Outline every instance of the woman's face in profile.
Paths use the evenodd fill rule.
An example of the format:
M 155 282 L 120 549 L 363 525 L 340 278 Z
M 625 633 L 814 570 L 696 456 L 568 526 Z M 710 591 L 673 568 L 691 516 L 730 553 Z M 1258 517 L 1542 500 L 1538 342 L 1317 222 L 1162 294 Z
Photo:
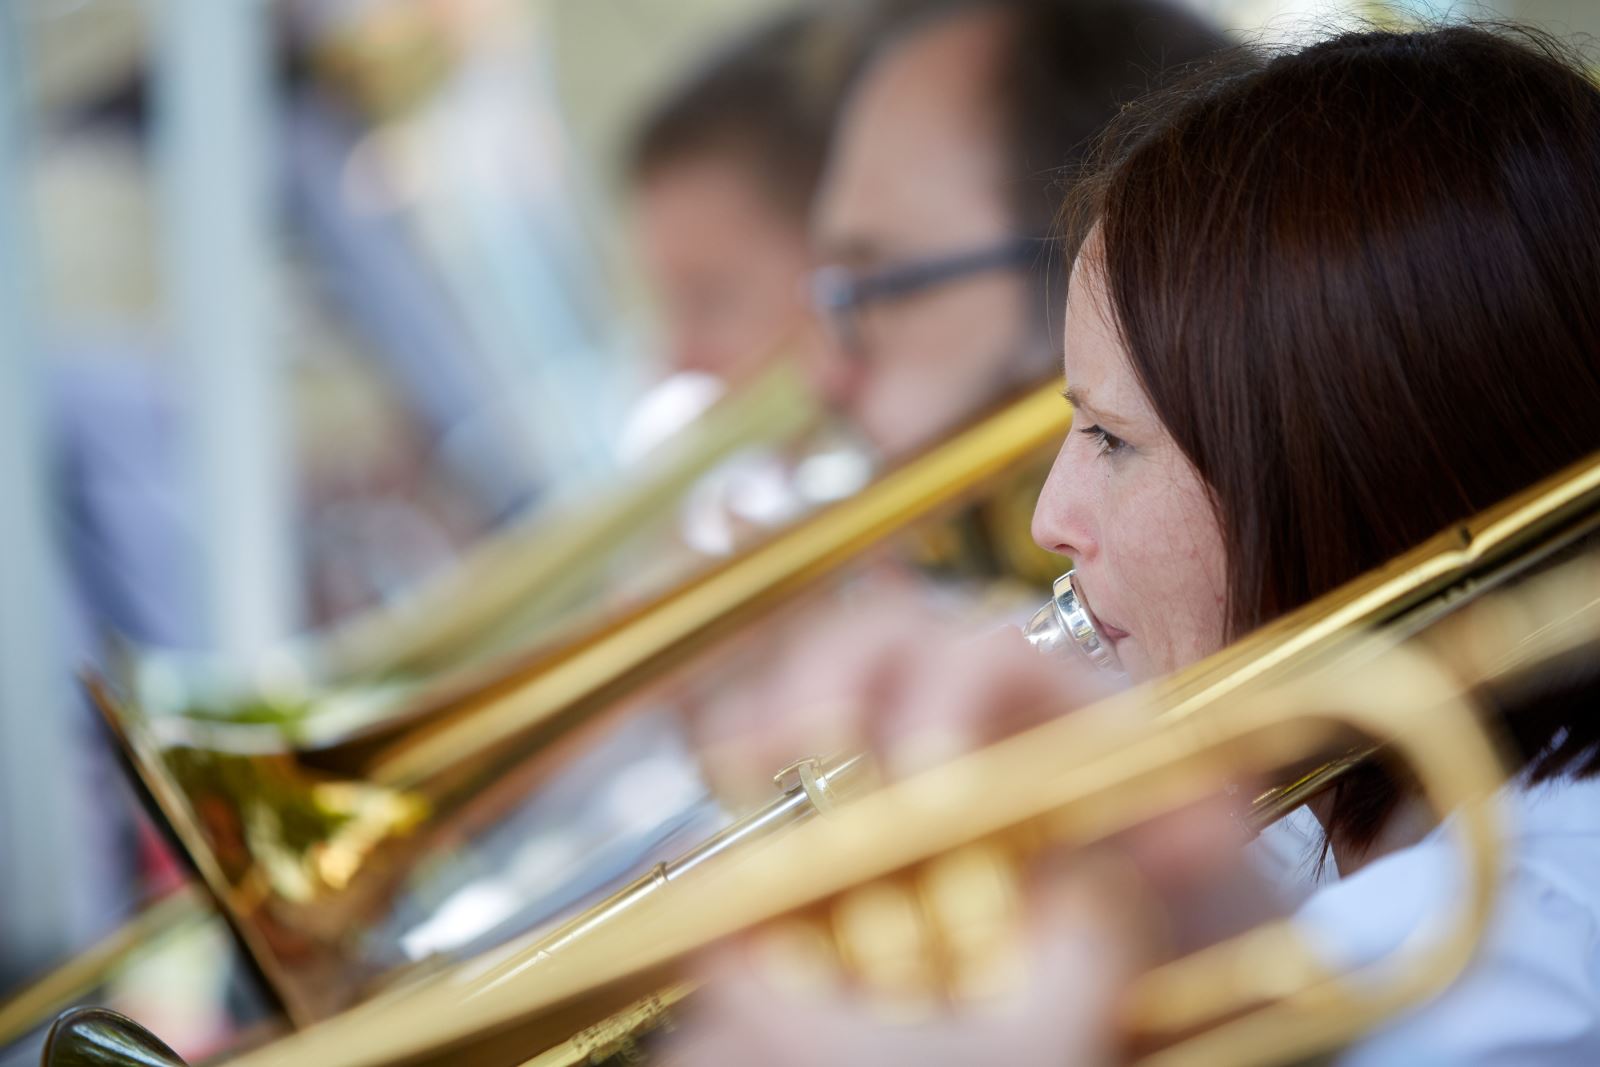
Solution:
M 1040 496 L 1033 521 L 1033 537 L 1044 548 L 1072 558 L 1081 595 L 1113 643 L 1124 668 L 1138 681 L 1185 666 L 1220 648 L 1225 640 L 1226 564 L 1221 533 L 1205 485 L 1151 408 L 1128 360 L 1107 299 L 1097 255 L 1098 240 L 1087 242 L 1072 271 L 1064 330 L 1064 374 L 1075 411 L 1073 423 Z

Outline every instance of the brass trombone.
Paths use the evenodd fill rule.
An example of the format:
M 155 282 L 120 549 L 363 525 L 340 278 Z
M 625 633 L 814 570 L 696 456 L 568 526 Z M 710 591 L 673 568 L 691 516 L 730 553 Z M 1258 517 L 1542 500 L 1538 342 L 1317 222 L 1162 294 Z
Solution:
M 268 764 L 331 768 L 343 777 L 344 826 L 355 830 L 331 867 L 362 873 L 365 861 L 398 841 L 422 849 L 410 824 L 438 809 L 407 803 L 425 791 L 455 804 L 492 776 L 505 741 L 536 746 L 712 639 L 743 612 L 761 611 L 880 536 L 971 492 L 982 481 L 1051 445 L 1065 426 L 1066 414 L 1053 390 L 1042 390 L 887 479 L 883 485 L 625 618 L 619 626 L 565 647 L 488 686 L 440 698 L 413 717 L 266 760 Z M 1354 627 L 1391 623 L 1421 625 L 1445 588 L 1494 579 L 1531 540 L 1572 533 L 1592 510 L 1592 486 L 1577 477 L 1560 493 L 1534 494 L 1423 547 L 1371 578 L 1360 594 L 1279 645 L 1267 639 L 1289 620 L 1243 643 L 1211 664 L 1218 691 L 1197 671 L 1172 682 L 1190 690 L 1175 697 L 1174 713 L 1226 690 L 1230 679 L 1268 675 L 1329 634 Z M 215 863 L 215 848 L 193 818 L 191 801 L 165 768 L 159 743 L 144 753 L 150 784 L 194 849 L 213 889 L 219 886 L 242 933 L 302 1024 L 337 1010 L 364 976 L 343 969 L 337 946 L 317 945 L 330 929 L 338 930 L 351 910 L 290 907 L 286 928 L 272 912 L 282 904 L 262 889 L 260 870 L 224 871 Z M 1258 821 L 1293 807 L 1339 769 L 1338 761 L 1306 767 L 1307 774 L 1256 804 Z M 307 979 L 278 970 L 274 956 L 286 949 L 300 960 L 322 954 Z M 197 734 L 225 741 L 233 730 L 221 724 L 203 724 Z M 382 895 L 381 876 L 373 896 L 344 895 L 356 910 Z M 390 855 L 369 866 L 393 871 L 406 861 Z
M 741 849 L 714 847 L 545 935 L 417 986 L 387 995 L 233 1062 L 239 1067 L 476 1063 L 576 1064 L 618 1049 L 688 992 L 683 960 L 719 937 L 780 919 L 825 932 L 843 957 L 870 973 L 874 960 L 915 958 L 923 981 L 958 988 L 956 969 L 978 900 L 977 928 L 989 931 L 1014 895 L 982 888 L 1009 885 L 1020 862 L 1044 843 L 1092 841 L 1209 794 L 1239 775 L 1319 766 L 1373 742 L 1409 766 L 1436 812 L 1453 812 L 1466 853 L 1467 888 L 1450 935 L 1362 975 L 1335 975 L 1281 922 L 1151 971 L 1136 986 L 1125 1023 L 1155 1064 L 1271 1064 L 1313 1055 L 1351 1039 L 1388 1013 L 1438 988 L 1463 966 L 1490 910 L 1497 863 L 1492 798 L 1502 775 L 1476 693 L 1509 689 L 1600 648 L 1600 559 L 1591 553 L 1441 621 L 1442 617 L 1591 533 L 1600 515 L 1599 457 L 1571 469 L 1165 682 L 1147 685 L 843 806 L 836 814 Z M 871 914 L 916 913 L 918 921 L 886 927 L 941 931 L 941 937 L 896 944 L 848 918 L 868 900 Z M 853 764 L 797 768 L 799 795 L 827 795 Z M 1273 809 L 1289 802 L 1277 791 L 1256 802 Z
M 649 878 L 494 963 L 468 966 L 410 996 L 374 1002 L 238 1061 L 244 1067 L 315 1063 L 321 1067 L 452 1062 L 576 1064 L 625 1045 L 688 992 L 675 963 L 712 940 L 757 923 L 798 914 L 838 930 L 830 909 L 876 879 L 921 879 L 946 856 L 979 847 L 997 870 L 1043 841 L 1094 840 L 1221 787 L 1241 771 L 1269 774 L 1293 768 L 1292 784 L 1256 797 L 1245 819 L 1256 827 L 1330 784 L 1375 742 L 1409 766 L 1437 811 L 1454 811 L 1469 849 L 1471 879 L 1455 936 L 1397 967 L 1390 960 L 1381 989 L 1333 976 L 1280 924 L 1147 975 L 1135 995 L 1129 1030 L 1161 1047 L 1150 1062 L 1247 1064 L 1290 1061 L 1334 1046 L 1446 982 L 1464 964 L 1490 908 L 1497 854 L 1488 800 L 1500 782 L 1497 759 L 1472 693 L 1509 686 L 1600 644 L 1600 559 L 1590 554 L 1516 591 L 1498 594 L 1437 631 L 1442 617 L 1576 542 L 1600 524 L 1600 457 L 1595 457 L 1460 525 L 1194 667 L 867 797 L 827 821 L 814 821 L 666 892 L 670 877 Z
M 326 748 L 356 730 L 407 712 L 408 705 L 496 678 L 514 657 L 563 629 L 596 624 L 594 588 L 630 539 L 658 529 L 690 484 L 739 449 L 791 443 L 816 429 L 822 418 L 784 345 L 763 359 L 768 369 L 715 404 L 617 485 L 570 507 L 509 527 L 477 546 L 446 573 L 392 603 L 342 622 L 330 631 L 291 641 L 271 653 L 267 680 L 213 678 L 215 667 L 193 657 L 145 652 L 125 656 L 131 669 L 118 681 L 122 692 L 140 690 L 139 675 L 179 679 L 199 708 L 266 710 L 250 728 L 258 749 L 289 752 L 299 747 Z M 102 941 L 0 999 L 0 1049 L 47 1021 L 53 1013 L 94 990 L 109 974 L 153 943 L 220 921 L 204 884 L 190 886 L 148 902 Z
M 324 1018 L 402 974 L 377 971 L 350 952 L 351 932 L 383 909 L 401 879 L 428 853 L 439 835 L 504 808 L 562 755 L 555 747 L 604 711 L 718 639 L 811 586 L 889 536 L 980 494 L 995 477 L 1035 461 L 1057 443 L 1070 415 L 1054 386 L 1027 395 L 889 474 L 871 487 L 608 623 L 467 685 L 452 679 L 441 690 L 423 690 L 402 709 L 356 729 L 229 719 L 219 714 L 144 715 L 139 680 L 90 679 L 90 687 L 131 756 L 138 775 L 296 1025 Z

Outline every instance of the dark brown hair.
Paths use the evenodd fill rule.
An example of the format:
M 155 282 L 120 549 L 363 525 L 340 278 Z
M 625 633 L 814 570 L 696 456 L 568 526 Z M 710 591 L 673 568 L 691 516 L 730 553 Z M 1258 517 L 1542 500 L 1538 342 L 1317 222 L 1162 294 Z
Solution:
M 858 20 L 823 9 L 799 9 L 761 23 L 704 57 L 662 97 L 638 125 L 627 154 L 626 170 L 636 185 L 671 165 L 712 156 L 724 157 L 745 168 L 757 181 L 772 205 L 804 228 L 821 171 L 842 91 L 859 59 Z
M 1600 448 L 1600 94 L 1560 43 L 1536 32 L 1501 26 L 1453 26 L 1413 32 L 1355 32 L 1272 58 L 1244 52 L 1215 62 L 1173 91 L 1125 113 L 1107 134 L 1093 175 L 1079 187 L 1069 229 L 1081 240 L 1097 224 L 1106 286 L 1134 370 L 1163 422 L 1210 489 L 1227 549 L 1230 633 L 1236 637 Z M 1529 716 L 1514 728 L 1535 777 L 1596 770 L 1597 715 L 1572 705 L 1563 716 Z M 1398 798 L 1399 786 L 1379 767 L 1350 778 L 1334 798 L 1329 837 L 1358 851 L 1368 847 Z

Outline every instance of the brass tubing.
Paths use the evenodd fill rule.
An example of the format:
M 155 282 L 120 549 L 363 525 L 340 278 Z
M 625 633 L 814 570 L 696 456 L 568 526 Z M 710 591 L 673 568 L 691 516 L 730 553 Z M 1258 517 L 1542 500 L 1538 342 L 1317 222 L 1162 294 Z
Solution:
M 1252 835 L 1256 835 L 1337 782 L 1339 778 L 1377 752 L 1375 748 L 1365 748 L 1357 752 L 1320 765 L 1293 780 L 1268 790 L 1256 796 L 1241 817 L 1245 829 Z
M 169 715 L 145 718 L 105 679 L 89 678 L 89 687 L 148 788 L 296 1025 L 306 1025 L 343 1007 L 351 991 L 369 989 L 382 980 L 348 952 L 349 938 L 336 924 L 304 921 L 315 908 L 323 915 L 363 916 L 384 901 L 432 841 L 456 831 L 511 795 L 506 772 L 518 769 L 517 789 L 523 789 L 559 756 L 557 745 L 645 684 L 688 661 L 695 653 L 833 573 L 885 538 L 980 493 L 991 480 L 1054 448 L 1070 424 L 1070 410 L 1053 384 L 1026 394 L 875 482 L 860 494 L 810 517 L 758 547 L 545 654 L 500 673 L 499 679 L 419 704 L 380 725 L 344 734 L 330 745 L 302 749 L 280 734 L 281 746 L 260 745 L 260 727 L 245 725 L 246 744 L 233 748 L 234 724 Z M 195 810 L 194 765 L 176 757 L 217 752 L 250 783 L 267 780 L 296 803 L 311 805 L 325 784 L 373 797 L 374 823 L 389 820 L 392 828 L 352 837 L 336 884 L 310 868 L 311 899 L 280 893 L 260 855 L 235 849 L 226 865 L 219 839 Z M 203 784 L 241 826 L 246 806 L 260 808 L 264 797 L 227 794 L 228 782 Z M 305 870 L 310 854 L 329 836 L 289 857 Z
M 1136 719 L 1145 707 L 1157 707 L 1158 736 L 1139 746 L 1156 765 L 1165 744 L 1208 744 L 1232 705 L 1290 679 L 1313 673 L 1328 687 L 1336 677 L 1361 678 L 1400 641 L 1477 592 L 1501 583 L 1594 528 L 1600 504 L 1600 460 L 1590 459 L 1425 544 L 1166 682 L 1157 683 L 1009 741 L 893 790 L 908 828 L 914 820 L 925 839 L 975 840 L 1060 808 L 1072 817 L 1052 816 L 1050 825 L 1076 839 L 1129 819 L 1126 790 L 1117 803 L 1068 801 L 1114 779 L 1113 764 L 1099 765 L 1081 723 Z M 573 985 L 568 953 L 546 958 L 541 968 L 504 964 L 493 979 L 459 988 L 485 1016 L 507 1019 L 546 997 L 551 1005 L 590 980 L 604 981 L 663 960 L 668 951 L 659 940 L 682 940 L 685 932 L 666 924 L 637 957 L 609 961 L 601 943 L 621 949 L 617 927 L 639 930 L 640 912 L 653 912 L 667 895 L 654 892 L 643 908 L 626 907 L 585 928 L 583 981 Z M 1565 615 L 1582 623 L 1564 634 L 1550 624 L 1539 626 L 1519 655 L 1540 662 L 1581 642 L 1592 648 L 1599 630 L 1591 592 Z M 883 850 L 891 859 L 873 855 L 869 866 L 893 866 L 909 844 L 886 829 L 893 820 L 886 815 L 875 822 L 882 833 L 853 839 L 853 850 Z M 1500 668 L 1481 658 L 1458 674 L 1462 686 L 1479 685 Z M 796 878 L 806 865 L 790 835 L 780 839 Z M 1337 775 L 1322 769 L 1296 784 L 1307 789 L 1323 787 Z M 385 1061 L 371 1048 L 336 1062 L 377 1064 Z M 832 869 L 807 872 L 811 883 L 830 886 L 841 873 Z M 1582 597 L 1597 572 L 1592 567 L 1568 594 Z M 1515 610 L 1489 616 L 1528 625 Z M 860 807 L 881 808 L 894 802 L 869 796 Z M 1171 789 L 1139 792 L 1144 806 Z M 1382 717 L 1368 716 L 1367 724 L 1382 738 Z M 781 878 L 762 885 L 777 900 Z M 801 828 L 795 832 L 815 844 L 822 838 Z M 359 1008 L 349 1024 L 364 1034 Z M 1132 749 L 1117 765 L 1136 767 Z M 1415 755 L 1424 740 L 1413 736 L 1408 743 Z M 543 968 L 543 980 L 522 983 Z M 330 1048 L 320 1041 L 298 1048 Z M 1060 767 L 1077 768 L 1063 779 Z
M 1474 596 L 1498 587 L 1600 528 L 1600 455 L 1593 455 L 1466 521 L 1453 526 L 1379 568 L 1273 622 L 1161 685 L 1168 718 L 1179 719 L 1249 682 L 1269 678 L 1342 648 L 1350 639 L 1383 630 L 1393 642 L 1420 631 Z M 1248 830 L 1258 832 L 1307 801 L 1378 751 L 1373 746 L 1340 756 L 1254 798 L 1241 819 Z
M 809 820 L 823 810 L 809 783 L 793 787 L 766 806 L 732 824 L 674 860 L 660 864 L 629 885 L 547 933 L 535 935 L 532 945 L 518 952 L 515 960 L 484 975 L 483 981 L 496 981 L 549 957 L 638 904 L 653 893 L 712 860 Z M 859 755 L 834 761 L 819 769 L 816 782 L 823 788 L 850 794 L 859 789 L 867 772 L 868 760 Z
M 579 640 L 478 693 L 463 698 L 440 715 L 375 748 L 363 769 L 372 783 L 399 789 L 417 788 L 444 770 L 458 768 L 536 731 L 557 731 L 683 662 L 696 651 L 838 569 L 890 535 L 976 493 L 989 479 L 1056 445 L 1070 424 L 1070 412 L 1054 384 L 1038 389 L 889 474 L 869 488 L 633 612 L 619 622 Z
M 236 1067 L 346 1067 L 473 1062 L 481 1042 L 506 1039 L 525 1023 L 545 1034 L 561 1018 L 573 1033 L 588 1033 L 612 1011 L 592 1016 L 590 996 L 648 977 L 677 998 L 683 977 L 672 963 L 727 934 L 814 906 L 979 841 L 1012 842 L 1020 856 L 1043 841 L 1085 842 L 1127 829 L 1173 804 L 1189 803 L 1215 789 L 1229 767 L 1270 765 L 1303 757 L 1352 728 L 1393 741 L 1419 767 L 1419 777 L 1437 812 L 1457 810 L 1471 837 L 1470 880 L 1452 936 L 1409 962 L 1381 998 L 1339 985 L 1279 924 L 1199 960 L 1151 974 L 1156 988 L 1200 990 L 1207 1004 L 1232 1002 L 1216 985 L 1252 994 L 1268 988 L 1286 995 L 1282 1011 L 1224 1023 L 1238 1057 L 1167 1056 L 1161 1063 L 1264 1062 L 1262 1050 L 1287 1037 L 1325 1047 L 1356 1021 L 1366 1024 L 1397 1006 L 1387 994 L 1419 995 L 1457 972 L 1488 913 L 1497 865 L 1490 799 L 1500 780 L 1494 755 L 1455 679 L 1419 652 L 1390 648 L 1347 650 L 1348 657 L 1291 680 L 1252 685 L 1187 720 L 1153 719 L 1144 714 L 1151 689 L 1123 694 L 863 798 L 837 815 L 762 841 L 733 864 L 700 874 L 692 885 L 620 908 L 552 955 L 528 949 L 490 971 L 461 972 L 385 1004 L 370 1005 L 243 1058 Z M 1144 996 L 1136 999 L 1153 1031 L 1173 1032 L 1211 1009 Z M 571 1063 L 570 1048 L 532 1044 L 521 1057 L 548 1051 L 536 1062 Z M 1281 965 L 1266 973 L 1238 968 L 1265 945 Z M 1347 691 L 1333 685 L 1352 664 L 1362 667 Z M 1581 635 L 1590 648 L 1600 639 L 1600 625 Z M 639 1020 L 637 995 L 629 995 L 630 1017 Z
M 804 382 L 792 363 L 781 359 L 739 391 L 712 406 L 678 438 L 673 439 L 618 491 L 610 491 L 578 510 L 499 535 L 473 550 L 461 563 L 393 608 L 362 615 L 332 631 L 314 656 L 322 673 L 333 678 L 361 678 L 437 667 L 472 651 L 483 633 L 535 598 L 549 600 L 554 589 L 573 587 L 578 579 L 588 578 L 606 558 L 604 546 L 623 543 L 632 531 L 669 507 L 700 476 L 738 449 L 793 438 L 820 421 L 820 410 L 806 402 Z M 769 358 L 782 356 L 792 343 L 784 341 Z
M 1596 453 L 1470 519 L 1449 528 L 1380 567 L 1258 629 L 1160 686 L 1168 717 L 1179 718 L 1225 689 L 1299 663 L 1301 657 L 1334 647 L 1336 639 L 1382 627 L 1395 628 L 1396 637 L 1420 629 L 1476 593 L 1497 586 L 1600 526 L 1600 455 Z

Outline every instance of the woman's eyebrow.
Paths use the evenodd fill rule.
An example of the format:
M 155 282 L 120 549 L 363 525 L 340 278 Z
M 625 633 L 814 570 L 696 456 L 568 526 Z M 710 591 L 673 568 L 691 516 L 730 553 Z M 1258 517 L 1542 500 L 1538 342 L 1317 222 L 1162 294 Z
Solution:
M 1062 391 L 1062 395 L 1073 409 L 1074 413 L 1082 412 L 1087 417 L 1098 423 L 1125 425 L 1124 420 L 1114 414 L 1095 407 L 1087 388 L 1068 385 Z

